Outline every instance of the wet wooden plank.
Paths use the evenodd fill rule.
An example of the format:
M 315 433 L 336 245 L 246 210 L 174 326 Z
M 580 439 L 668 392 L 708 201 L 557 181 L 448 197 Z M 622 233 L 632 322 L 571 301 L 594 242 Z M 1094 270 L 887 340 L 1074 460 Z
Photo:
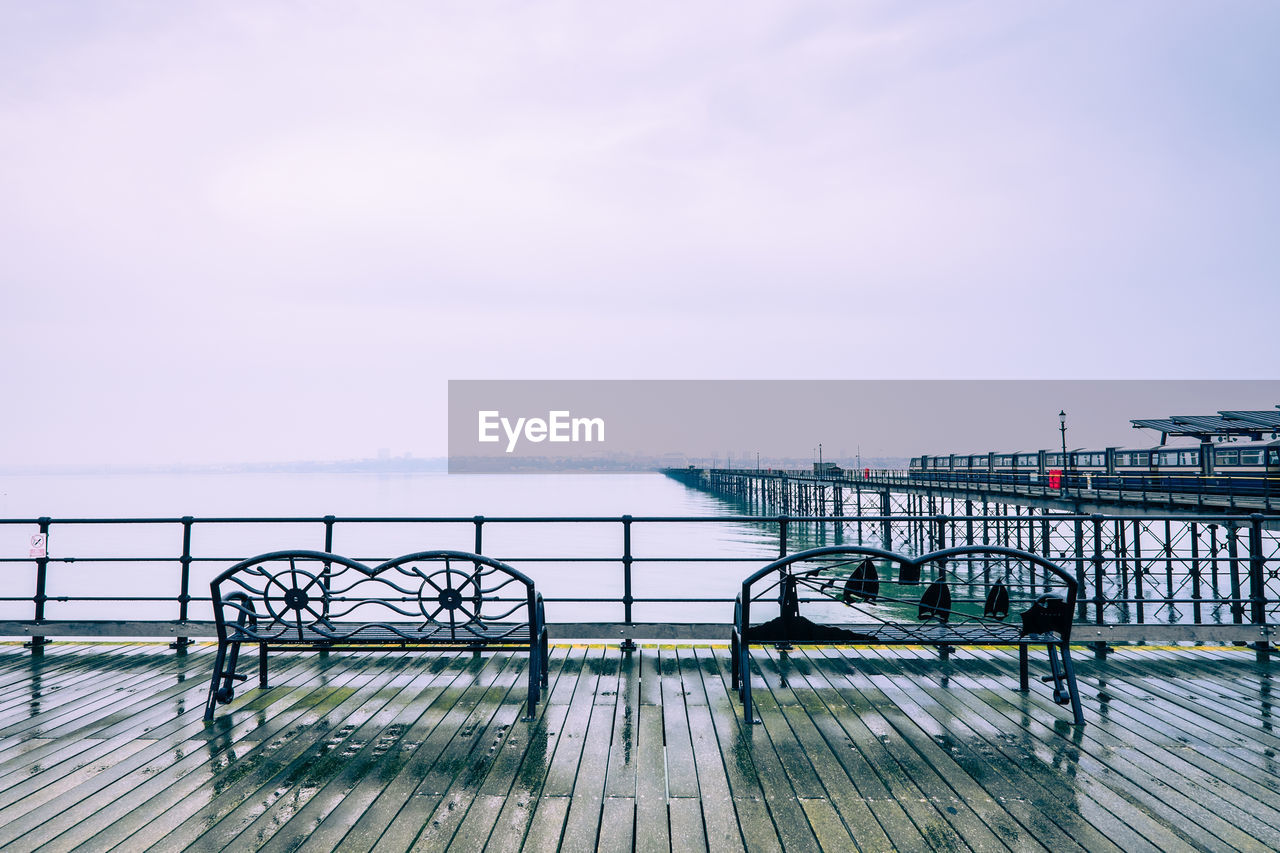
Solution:
M 765 709 L 773 720 L 778 739 L 771 738 L 767 724 L 746 725 L 741 716 L 741 707 L 731 686 L 730 664 L 726 653 L 723 658 L 714 658 L 718 664 L 715 682 L 732 709 L 737 733 L 734 739 L 734 749 L 739 758 L 750 762 L 754 770 L 754 785 L 770 816 L 773 829 L 784 850 L 819 850 L 818 841 L 799 802 L 791 771 L 792 767 L 807 770 L 810 777 L 806 781 L 810 786 L 817 785 L 816 778 L 803 756 L 803 749 L 793 741 L 785 740 L 771 694 L 762 687 L 760 692 L 765 699 Z M 735 793 L 744 838 L 748 847 L 754 847 L 754 838 L 759 834 L 770 844 L 769 833 L 757 824 L 749 827 L 741 819 L 743 809 Z M 791 767 L 785 766 L 776 747 L 779 740 L 783 740 Z M 708 687 L 708 696 L 717 688 Z M 725 704 L 715 703 L 722 708 Z
M 908 790 L 907 806 L 919 821 L 928 822 L 939 819 L 925 804 L 924 798 L 909 789 L 909 779 L 893 761 L 881 739 L 858 720 L 860 711 L 856 704 L 831 685 L 824 674 L 813 668 L 797 672 L 805 685 L 792 693 L 808 717 L 808 722 L 819 734 L 849 780 L 848 790 L 840 792 L 839 775 L 829 771 L 842 811 L 859 841 L 868 849 L 911 849 L 926 844 L 921 831 L 900 802 L 894 790 Z M 843 677 L 843 669 L 833 674 L 837 680 Z M 865 814 L 860 813 L 859 803 L 865 804 Z M 814 652 L 807 652 L 806 659 L 810 659 Z
M 601 853 L 629 853 L 634 849 L 635 839 L 635 797 L 607 797 L 604 802 L 599 836 L 596 849 Z
M 531 721 L 525 719 L 523 705 L 518 706 L 519 720 L 508 728 L 500 743 L 495 739 L 491 748 L 495 754 L 480 785 L 475 804 L 468 811 L 452 843 L 456 848 L 480 850 L 496 832 L 517 772 L 534 738 L 533 734 L 544 722 L 545 703 L 540 703 L 536 718 Z M 555 685 L 564 659 L 561 654 L 553 654 L 549 662 L 549 683 Z M 527 822 L 520 824 L 522 830 Z
M 680 649 L 678 653 L 680 668 L 679 676 L 686 702 L 685 706 L 688 725 L 693 750 L 704 823 L 708 839 L 714 839 L 717 851 L 734 851 L 745 850 L 725 768 L 724 757 L 721 753 L 698 660 L 693 649 Z
M 698 798 L 686 797 L 670 797 L 668 804 L 671 849 L 672 853 L 706 853 L 708 849 L 708 840 L 703 820 L 701 803 Z
M 1280 836 L 1272 828 L 1280 819 L 1278 794 L 1272 784 L 1258 784 L 1254 777 L 1256 765 L 1224 750 L 1219 739 L 1197 734 L 1198 725 L 1189 727 L 1182 721 L 1186 710 L 1164 700 L 1149 688 L 1159 689 L 1160 678 L 1145 677 L 1142 688 L 1126 686 L 1123 681 L 1111 683 L 1106 690 L 1136 700 L 1112 706 L 1108 717 L 1112 726 L 1091 733 L 1091 739 L 1112 750 L 1106 754 L 1108 765 L 1117 766 L 1126 778 L 1135 783 L 1138 800 L 1158 802 L 1154 810 L 1174 809 L 1166 816 L 1171 825 L 1180 826 L 1188 835 L 1230 844 L 1240 849 L 1259 849 L 1251 836 L 1258 836 L 1270 847 L 1280 843 Z M 1197 790 L 1196 798 L 1185 796 L 1185 790 Z
M 543 797 L 566 797 L 572 795 L 579 771 L 591 721 L 602 718 L 594 702 L 597 683 L 604 668 L 604 650 L 600 648 L 586 649 L 575 695 L 578 700 L 571 702 L 541 793 Z
M 917 832 L 921 833 L 925 846 L 950 850 L 972 849 L 968 838 L 952 822 L 941 801 L 950 799 L 943 783 L 928 765 L 912 749 L 889 749 L 889 744 L 897 744 L 896 733 L 871 702 L 858 693 L 859 713 L 852 714 L 838 704 L 827 705 L 827 713 L 833 713 L 860 750 L 865 750 L 885 789 L 885 797 L 900 803 L 910 816 Z M 758 655 L 761 675 L 769 689 L 759 691 L 765 698 L 780 693 L 803 712 L 803 690 L 798 695 L 783 684 L 784 676 L 776 660 L 766 654 Z M 829 780 L 825 785 L 821 780 L 805 793 L 798 792 L 802 799 L 825 799 L 831 791 L 839 789 L 840 778 L 830 764 L 829 748 L 819 748 L 810 736 L 805 741 L 814 744 L 814 755 L 823 757 L 822 770 Z M 977 830 L 980 841 L 987 842 L 989 833 L 982 833 L 970 814 L 966 829 Z M 804 733 L 811 722 L 796 714 L 797 724 Z M 850 820 L 862 822 L 855 806 L 850 805 Z M 862 676 L 844 676 L 854 690 L 863 690 L 852 681 Z M 760 702 L 767 729 L 771 721 L 763 712 L 770 700 Z M 787 724 L 780 720 L 773 724 L 779 728 Z M 802 672 L 791 672 L 790 677 L 803 676 Z M 783 661 L 790 667 L 789 654 Z
M 703 647 L 693 650 L 697 665 L 697 675 L 706 695 L 708 716 L 720 755 L 720 766 L 729 789 L 739 834 L 744 844 L 758 851 L 782 851 L 781 843 L 768 809 L 764 802 L 764 793 L 757 773 L 753 749 L 731 692 L 725 689 L 721 664 L 728 669 L 727 651 Z M 732 833 L 726 833 L 726 845 L 736 845 Z M 715 794 L 715 782 L 709 781 L 711 792 Z
M 570 796 L 539 797 L 522 849 L 534 853 L 559 849 L 564 824 L 570 805 Z
M 430 710 L 444 690 L 459 678 L 465 678 L 464 670 L 447 656 L 432 656 L 429 667 L 424 666 L 380 714 L 384 727 L 364 748 L 356 759 L 348 763 L 298 814 L 299 832 L 291 837 L 304 837 L 310 850 L 336 849 L 339 845 L 351 850 L 374 841 L 367 832 L 357 833 L 347 841 L 348 834 L 389 786 L 403 773 L 443 711 L 439 708 L 434 716 Z
M 699 797 L 698 777 L 685 702 L 685 689 L 681 679 L 678 649 L 666 648 L 661 651 L 659 662 L 659 676 L 661 684 L 662 710 L 668 796 L 672 798 Z
M 801 798 L 801 803 L 815 804 L 805 810 L 815 833 L 824 847 L 828 847 L 842 822 L 848 825 L 847 835 L 851 834 L 866 846 L 878 849 L 890 846 L 884 832 L 859 792 L 845 765 L 851 752 L 840 739 L 833 743 L 825 739 L 811 715 L 813 699 L 803 682 L 807 662 L 799 651 L 786 655 L 787 678 L 774 678 L 781 673 L 773 669 L 782 663 L 778 658 L 762 661 L 761 666 L 771 693 L 779 699 L 778 706 L 792 734 L 803 747 L 822 786 L 822 795 Z M 833 711 L 828 707 L 818 707 L 817 711 L 824 723 Z M 838 812 L 835 822 L 827 820 L 827 810 L 833 806 Z M 821 827 L 812 823 L 816 816 L 826 821 Z M 801 680 L 801 686 L 793 692 L 790 685 Z
M 456 659 L 465 663 L 457 678 L 444 689 L 413 725 L 405 737 L 412 746 L 412 754 L 378 792 L 341 841 L 340 849 L 361 850 L 406 850 L 429 824 L 432 812 L 444 799 L 442 776 L 437 770 L 442 760 L 457 768 L 460 763 L 459 753 L 472 745 L 471 738 L 457 735 L 472 720 L 477 708 L 494 709 L 496 698 L 507 695 L 514 679 L 498 682 L 513 662 L 508 655 L 474 656 L 463 654 Z
M 556 824 L 556 844 L 568 809 L 568 797 L 542 798 L 541 793 L 562 736 L 566 729 L 566 721 L 575 696 L 579 703 L 593 704 L 593 690 L 597 678 L 585 664 L 590 649 L 580 648 L 566 649 L 565 657 L 541 715 L 529 730 L 529 741 L 520 758 L 508 795 L 485 850 L 490 851 L 513 851 L 525 849 L 526 837 L 533 829 L 536 817 L 539 833 L 546 833 L 563 800 L 564 809 Z M 539 810 L 551 810 L 546 814 L 538 815 Z
M 57 845 L 69 849 L 75 846 L 75 839 L 84 837 L 95 826 L 123 818 L 129 814 L 133 789 L 146 782 L 149 775 L 162 767 L 171 757 L 198 755 L 200 743 L 189 744 L 151 741 L 146 749 L 135 754 L 139 761 L 153 760 L 160 763 L 147 766 L 129 762 L 118 765 L 45 807 L 36 809 L 0 828 L 0 839 L 13 830 L 21 832 L 24 841 L 43 842 L 58 837 Z M 317 700 L 304 702 L 299 718 L 311 723 L 319 723 L 319 714 L 337 707 L 342 691 L 341 687 L 321 692 Z M 254 761 L 232 762 L 225 773 L 226 787 L 218 792 L 234 791 L 238 774 L 250 772 L 254 766 Z M 159 832 L 176 814 L 158 813 L 146 830 Z M 193 709 L 189 723 L 192 735 L 204 726 L 199 719 L 203 709 Z M 228 715 L 222 718 L 221 731 L 227 732 L 233 723 Z M 353 668 L 345 678 L 356 679 L 360 677 L 360 670 Z M 229 796 L 223 803 L 232 802 Z
M 914 725 L 935 742 L 959 771 L 980 784 L 987 797 L 999 803 L 1022 827 L 1021 832 L 1000 835 L 1003 841 L 1016 848 L 1028 846 L 1021 833 L 1027 834 L 1037 843 L 1055 851 L 1111 850 L 1116 853 L 1120 850 L 1099 832 L 1089 832 L 1065 813 L 1071 799 L 1059 799 L 1040 786 L 1041 781 L 1025 771 L 1037 766 L 1032 756 L 1021 756 L 1019 761 L 1005 760 L 998 751 L 1006 734 L 988 725 L 986 732 L 995 736 L 994 743 L 977 730 L 983 722 L 950 700 L 949 690 L 928 690 L 932 682 L 925 672 L 912 672 L 910 677 L 897 678 L 895 702 L 908 714 Z M 894 650 L 884 649 L 876 652 L 897 661 L 905 669 L 908 662 Z M 1077 842 L 1077 836 L 1083 833 L 1087 837 Z M 1054 772 L 1045 781 L 1054 782 Z
M 448 846 L 471 806 L 506 737 L 524 714 L 524 698 L 527 688 L 526 658 L 507 655 L 507 662 L 488 688 L 468 710 L 459 727 L 450 732 L 444 749 L 439 752 L 406 805 L 391 823 L 374 850 L 403 850 L 442 849 Z M 422 807 L 421 803 L 436 801 L 435 810 Z
M 606 774 L 605 793 L 608 797 L 625 798 L 631 801 L 633 808 L 637 787 L 636 734 L 640 696 L 640 652 L 621 653 L 615 689 L 617 693 Z
M 670 837 L 663 738 L 661 706 L 650 704 L 640 704 L 637 731 L 638 772 L 635 821 L 638 828 L 636 849 L 648 851 L 670 851 Z
M 271 815 L 278 805 L 288 817 L 302 807 L 317 788 L 316 782 L 339 769 L 359 744 L 367 738 L 367 727 L 390 698 L 383 693 L 379 678 L 384 670 L 377 655 L 363 655 L 360 673 L 349 684 L 350 692 L 339 705 L 326 712 L 308 731 L 277 751 L 254 772 L 243 777 L 235 787 L 235 797 L 228 795 L 192 816 L 165 835 L 165 843 L 175 842 L 193 851 L 218 850 L 229 844 L 257 846 L 279 827 L 278 823 L 256 827 L 265 834 L 259 839 L 237 839 L 264 814 Z M 405 654 L 397 656 L 393 665 L 397 670 L 409 665 L 415 659 Z
M 875 650 L 914 677 L 901 679 L 905 706 L 915 709 L 912 717 L 926 733 L 947 746 L 957 761 L 965 764 L 973 776 L 982 778 L 984 786 L 1038 839 L 1055 850 L 1120 851 L 1110 836 L 1120 836 L 1124 830 L 1115 820 L 1108 820 L 1104 808 L 1091 802 L 1083 809 L 1096 819 L 1102 816 L 1107 832 L 1100 831 L 1084 819 L 1078 801 L 1082 793 L 1072 789 L 1060 769 L 1042 763 L 1028 747 L 1027 738 L 993 724 L 983 714 L 975 713 L 956 695 L 968 693 L 939 683 L 947 677 L 933 662 L 913 669 L 918 660 L 899 649 Z
M 1077 728 L 1064 721 L 1055 721 L 1055 716 L 1062 710 L 1034 689 L 1028 694 L 1014 693 L 1005 685 L 993 690 L 989 679 L 983 696 L 985 706 L 997 714 L 1039 735 L 1039 740 L 1050 743 L 1061 734 L 1070 733 L 1070 749 L 1067 753 L 1076 769 L 1073 783 L 1087 791 L 1095 802 L 1105 803 L 1107 808 L 1122 819 L 1142 840 L 1141 845 L 1147 849 L 1172 849 L 1195 844 L 1194 836 L 1203 835 L 1199 827 L 1181 817 L 1125 773 L 1116 773 L 1114 767 L 1128 765 L 1122 755 L 1097 746 L 1098 729 L 1104 729 L 1095 715 L 1093 725 Z M 967 684 L 972 681 L 965 670 L 956 668 L 949 677 L 953 683 Z M 970 652 L 978 658 L 986 654 L 986 650 L 976 649 Z M 1008 672 L 1002 667 L 994 671 Z M 1010 693 L 1020 697 L 1014 701 Z
M 293 739 L 307 720 L 327 694 L 339 695 L 341 679 L 318 696 L 310 683 L 259 691 L 230 715 L 218 717 L 207 727 L 200 718 L 199 705 L 187 716 L 186 727 L 171 732 L 166 736 L 177 761 L 163 769 L 147 768 L 154 772 L 117 783 L 118 790 L 105 789 L 101 794 L 108 798 L 111 806 L 75 823 L 75 827 L 57 839 L 57 845 L 74 845 L 89 837 L 105 846 L 130 840 L 140 844 L 147 838 L 158 838 L 207 803 L 200 767 L 213 764 L 225 785 L 231 786 L 240 775 L 251 772 L 263 754 L 255 750 L 242 760 L 234 760 L 233 755 L 266 744 L 270 749 Z M 302 671 L 312 670 L 312 663 L 297 661 Z
M 1126 799 L 1116 796 L 1106 783 L 1093 775 L 1091 766 L 1080 761 L 1083 732 L 1061 721 L 1044 731 L 1048 738 L 1031 733 L 1033 719 L 1042 712 L 1026 694 L 1012 693 L 1003 680 L 972 676 L 970 667 L 954 669 L 941 684 L 954 700 L 971 711 L 971 718 L 1000 732 L 1012 731 L 1020 734 L 996 736 L 1002 752 L 1036 778 L 1045 789 L 1050 802 L 1060 804 L 1056 814 L 1068 817 L 1074 813 L 1126 851 L 1161 850 L 1161 844 L 1181 845 L 1185 843 L 1161 831 L 1142 833 L 1134 827 L 1144 827 L 1150 818 Z M 1157 835 L 1155 842 L 1146 836 Z
M 568 849 L 588 849 L 594 845 L 600 830 L 610 743 L 613 735 L 614 708 L 604 704 L 593 705 L 588 724 L 586 738 L 579 761 L 579 769 L 572 791 L 572 801 L 566 821 L 562 846 Z
M 0 748 L 0 839 L 8 850 L 61 850 L 183 846 L 200 849 L 329 850 L 491 849 L 753 849 L 945 849 L 997 840 L 990 849 L 1141 851 L 1186 848 L 1269 850 L 1280 846 L 1280 733 L 1270 715 L 1272 666 L 1230 649 L 1125 649 L 1103 662 L 1076 655 L 1089 725 L 1079 730 L 1039 683 L 1026 695 L 1016 690 L 1016 656 L 1005 649 L 965 649 L 945 664 L 923 649 L 798 649 L 784 658 L 769 648 L 755 652 L 761 725 L 746 727 L 728 680 L 727 650 L 721 648 L 554 648 L 551 692 L 534 723 L 522 722 L 526 658 L 511 652 L 486 655 L 378 652 L 273 655 L 271 689 L 248 686 L 208 727 L 201 718 L 211 649 L 194 648 L 184 660 L 159 646 L 53 646 L 39 660 L 0 649 L 0 683 L 11 687 Z M 670 758 L 673 733 L 681 742 L 698 796 L 674 796 Z

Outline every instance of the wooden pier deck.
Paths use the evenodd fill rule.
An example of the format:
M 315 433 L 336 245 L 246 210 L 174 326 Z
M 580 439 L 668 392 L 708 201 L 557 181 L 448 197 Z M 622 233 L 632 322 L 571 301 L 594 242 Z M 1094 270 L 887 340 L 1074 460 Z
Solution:
M 815 850 L 1138 851 L 1280 849 L 1280 736 L 1273 710 L 1271 666 L 1240 649 L 1125 649 L 1101 663 L 1080 654 L 1078 666 L 1088 726 L 1077 729 L 1037 684 L 1028 695 L 1016 691 L 1016 654 L 998 650 L 963 650 L 944 663 L 924 649 L 803 649 L 758 653 L 760 726 L 745 727 L 729 682 L 725 647 L 647 647 L 627 655 L 612 647 L 558 646 L 553 649 L 550 694 L 532 723 L 522 721 L 524 655 L 379 652 L 275 655 L 270 690 L 247 687 L 206 727 L 201 716 L 212 656 L 206 646 L 181 656 L 160 645 L 53 645 L 38 659 L 17 645 L 0 646 L 0 848 L 7 850 L 568 850 Z

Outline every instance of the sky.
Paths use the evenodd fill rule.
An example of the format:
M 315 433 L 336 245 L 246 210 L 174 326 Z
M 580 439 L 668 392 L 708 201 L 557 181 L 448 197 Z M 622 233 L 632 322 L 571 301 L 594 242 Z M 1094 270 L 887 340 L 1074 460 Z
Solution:
M 1270 2 L 1179 3 L 865 2 L 548 3 L 121 2 L 58 4 L 0 0 L 0 463 L 187 463 L 445 454 L 448 379 L 921 379 L 1276 378 L 1280 201 L 1280 5 Z

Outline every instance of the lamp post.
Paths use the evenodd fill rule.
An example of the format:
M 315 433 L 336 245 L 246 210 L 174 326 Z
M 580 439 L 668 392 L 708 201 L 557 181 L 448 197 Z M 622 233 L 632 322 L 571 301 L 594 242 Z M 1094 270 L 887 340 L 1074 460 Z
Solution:
M 1067 469 L 1067 456 L 1065 438 L 1066 427 L 1065 424 L 1066 416 L 1064 410 L 1060 410 L 1059 416 L 1060 420 L 1061 444 L 1062 452 L 1061 461 L 1061 465 L 1063 484 L 1064 487 Z

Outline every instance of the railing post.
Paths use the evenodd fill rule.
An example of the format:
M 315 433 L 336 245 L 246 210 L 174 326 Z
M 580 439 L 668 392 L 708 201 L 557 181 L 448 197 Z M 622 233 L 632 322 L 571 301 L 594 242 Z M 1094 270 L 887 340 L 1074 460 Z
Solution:
M 781 558 L 787 556 L 788 542 L 788 519 L 786 515 L 779 516 L 779 552 L 778 557 Z
M 325 591 L 324 599 L 322 605 L 322 612 L 325 617 L 329 617 L 330 605 L 331 576 L 332 570 L 330 565 L 326 563 L 321 569 L 321 584 Z M 323 552 L 328 553 L 333 553 L 335 515 L 325 515 L 323 521 L 325 531 Z M 328 649 L 321 649 L 321 655 L 327 655 Z
M 1142 535 L 1143 527 L 1140 519 L 1133 519 L 1133 551 L 1134 557 L 1133 568 L 1136 620 L 1138 624 L 1143 624 L 1145 620 L 1144 593 L 1143 585 L 1144 569 L 1142 563 Z
M 1191 572 L 1193 607 L 1193 624 L 1202 624 L 1202 572 L 1200 564 L 1199 537 L 1199 525 L 1193 521 L 1189 525 L 1191 556 Z
M 474 611 L 478 616 L 483 602 L 483 596 L 479 580 L 482 566 L 478 563 L 474 563 L 473 588 L 475 590 L 472 600 Z M 485 519 L 483 515 L 477 515 L 473 517 L 474 531 L 473 554 L 483 554 L 483 527 Z
M 892 533 L 891 502 L 890 491 L 886 489 L 880 492 L 881 537 L 883 549 L 889 551 L 893 550 Z
M 1226 526 L 1226 531 L 1231 590 L 1231 607 L 1233 619 L 1233 624 L 1243 624 L 1243 607 L 1241 581 L 1239 570 L 1238 539 L 1237 533 L 1238 521 L 1234 519 L 1228 519 Z
M 192 516 L 184 516 L 182 520 L 183 532 L 183 548 L 180 560 L 181 568 L 181 578 L 179 599 L 179 622 L 184 623 L 188 621 L 188 606 L 191 599 L 190 592 L 190 566 L 192 561 L 191 550 L 191 537 L 193 520 Z M 193 644 L 192 640 L 185 636 L 180 636 L 169 646 L 180 654 L 185 654 L 187 647 Z
M 45 618 L 45 605 L 47 601 L 47 571 L 49 548 L 49 541 L 48 536 L 51 519 L 47 517 L 42 517 L 38 520 L 39 530 L 43 537 L 43 548 L 42 555 L 37 557 L 36 565 L 37 569 L 35 596 L 33 597 L 35 622 L 43 622 Z M 24 645 L 31 649 L 33 655 L 41 655 L 48 641 L 44 635 L 32 636 L 30 641 Z
M 1084 548 L 1083 531 L 1083 520 L 1078 517 L 1074 521 L 1074 536 L 1075 558 L 1076 578 L 1079 590 L 1084 591 L 1087 587 L 1084 571 L 1084 557 L 1082 552 Z M 1078 602 L 1078 618 L 1082 621 L 1087 620 L 1087 600 L 1085 596 L 1081 595 Z
M 632 515 L 622 515 L 623 533 L 623 550 L 622 561 L 624 577 L 623 584 L 624 624 L 633 625 L 633 617 L 632 608 L 634 599 L 632 589 L 632 567 L 633 561 L 632 552 L 631 535 Z M 620 650 L 629 652 L 637 649 L 633 637 L 625 637 L 620 645 Z
M 1257 626 L 1265 626 L 1267 622 L 1266 611 L 1265 568 L 1265 557 L 1263 551 L 1262 526 L 1264 517 L 1261 513 L 1250 514 L 1249 543 L 1250 602 L 1251 622 Z M 1258 661 L 1264 662 L 1269 659 L 1270 643 L 1269 634 L 1254 645 Z
M 1096 513 L 1092 516 L 1093 534 L 1093 551 L 1092 560 L 1094 571 L 1095 624 L 1102 625 L 1104 621 L 1104 614 L 1105 598 L 1103 588 L 1104 560 L 1102 553 L 1102 528 L 1103 520 L 1101 515 Z M 1093 648 L 1096 658 L 1100 660 L 1105 659 L 1108 650 L 1106 641 L 1101 641 L 1093 644 Z

